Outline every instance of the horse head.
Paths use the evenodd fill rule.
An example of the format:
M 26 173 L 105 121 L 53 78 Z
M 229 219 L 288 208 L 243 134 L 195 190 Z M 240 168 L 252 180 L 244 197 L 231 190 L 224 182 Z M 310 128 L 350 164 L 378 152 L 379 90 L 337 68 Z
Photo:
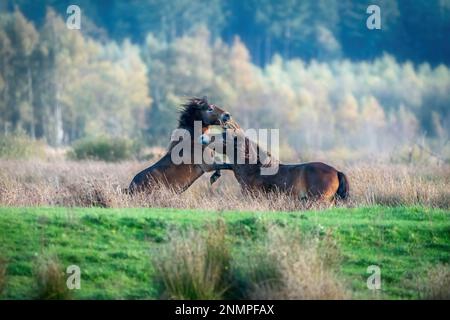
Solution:
M 192 130 L 194 127 L 194 123 L 197 121 L 201 122 L 202 128 L 206 128 L 210 126 L 218 125 L 224 128 L 233 122 L 230 113 L 226 111 L 214 104 L 209 103 L 206 97 L 200 98 L 195 97 L 190 99 L 186 103 L 182 105 L 181 114 L 179 118 L 179 123 L 178 127 L 183 129 Z
M 226 154 L 234 164 L 256 164 L 264 167 L 272 164 L 273 159 L 271 153 L 265 150 L 256 142 L 249 138 L 241 128 L 237 127 L 238 128 L 226 128 L 221 132 L 213 134 L 208 130 L 204 131 L 199 140 L 200 143 L 216 151 L 216 152 Z

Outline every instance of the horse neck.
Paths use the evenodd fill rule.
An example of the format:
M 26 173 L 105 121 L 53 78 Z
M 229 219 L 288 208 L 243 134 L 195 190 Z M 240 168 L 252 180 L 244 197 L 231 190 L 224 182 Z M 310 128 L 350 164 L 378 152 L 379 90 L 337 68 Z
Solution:
M 188 131 L 191 137 L 191 147 L 193 146 L 194 142 L 194 128 L 190 127 L 177 127 L 177 129 L 181 129 L 186 130 Z M 166 154 L 170 153 L 172 150 L 180 141 L 173 141 L 171 140 L 167 149 L 167 150 Z
M 198 151 L 202 150 L 200 151 L 202 152 L 200 156 L 203 158 L 203 152 L 206 147 L 202 145 L 201 144 L 201 149 L 199 150 L 199 145 L 194 138 L 194 130 L 190 131 L 188 130 L 190 129 L 184 129 L 189 131 L 191 136 L 189 152 L 191 153 L 191 160 L 194 161 L 195 157 L 195 152 Z M 180 141 L 171 141 L 168 148 L 166 153 L 163 158 L 167 159 L 167 158 L 171 157 L 171 154 L 174 147 L 180 143 L 181 143 L 181 139 Z M 198 164 L 194 164 L 195 167 Z M 203 160 L 202 161 L 203 164 Z
M 237 164 L 238 154 L 238 149 L 236 144 L 234 147 L 235 158 L 232 165 L 235 176 L 240 180 L 246 184 L 251 182 L 256 178 L 265 177 L 261 175 L 261 168 L 271 165 L 273 161 L 278 161 L 275 159 L 273 159 L 270 153 L 261 148 L 259 144 L 245 137 L 246 141 L 245 154 L 246 161 L 250 161 L 250 154 L 249 154 L 252 149 L 256 152 L 256 163 Z M 260 157 L 260 152 L 264 153 L 271 160 L 266 164 L 262 164 Z M 254 148 L 250 148 L 250 144 L 253 144 Z
M 263 164 L 261 160 L 260 155 L 263 153 L 265 157 L 270 158 L 269 165 L 272 160 L 272 156 L 263 148 L 256 142 L 253 141 L 246 137 L 245 138 L 245 139 L 248 144 L 248 148 L 246 144 L 245 154 L 246 152 L 246 158 L 250 158 L 250 150 L 251 152 L 250 146 L 251 144 L 255 147 L 252 151 L 256 153 L 256 160 L 257 160 L 255 165 L 259 168 L 266 166 L 268 164 Z

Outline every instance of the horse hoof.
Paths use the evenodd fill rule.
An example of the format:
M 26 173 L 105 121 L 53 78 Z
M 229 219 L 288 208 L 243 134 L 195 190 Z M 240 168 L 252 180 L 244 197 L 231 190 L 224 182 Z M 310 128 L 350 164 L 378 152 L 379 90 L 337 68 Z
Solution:
M 210 178 L 210 183 L 211 185 L 215 183 L 218 179 L 220 176 L 221 175 L 213 174 Z

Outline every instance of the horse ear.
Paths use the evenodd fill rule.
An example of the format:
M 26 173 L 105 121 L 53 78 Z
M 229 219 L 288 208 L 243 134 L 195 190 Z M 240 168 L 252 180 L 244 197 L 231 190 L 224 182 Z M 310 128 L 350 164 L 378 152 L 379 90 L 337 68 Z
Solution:
M 203 96 L 202 101 L 203 99 L 203 103 L 208 104 L 208 100 L 207 96 Z

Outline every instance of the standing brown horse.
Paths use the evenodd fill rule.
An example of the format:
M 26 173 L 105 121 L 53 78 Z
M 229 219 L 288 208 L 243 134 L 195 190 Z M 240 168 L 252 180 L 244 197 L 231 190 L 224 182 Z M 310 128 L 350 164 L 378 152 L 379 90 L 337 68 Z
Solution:
M 259 191 L 267 192 L 278 191 L 292 195 L 301 200 L 325 201 L 326 202 L 338 199 L 346 199 L 349 194 L 349 184 L 345 174 L 326 164 L 319 162 L 315 162 L 300 164 L 281 164 L 266 151 L 262 150 L 258 144 L 246 137 L 241 130 L 232 130 L 228 129 L 222 135 L 222 139 L 215 139 L 216 143 L 223 144 L 223 150 L 228 155 L 232 153 L 231 166 L 235 176 L 244 191 L 248 192 Z M 261 169 L 273 165 L 278 165 L 278 170 L 275 174 L 269 175 L 261 175 Z M 210 181 L 215 181 L 214 174 Z M 234 147 L 232 152 L 230 152 L 230 146 Z M 238 162 L 238 157 L 242 158 Z M 256 161 L 249 160 L 254 158 Z
M 187 163 L 183 163 L 177 164 L 173 162 L 171 152 L 181 141 L 172 141 L 167 152 L 158 162 L 138 173 L 133 179 L 128 189 L 131 194 L 137 191 L 151 191 L 157 186 L 164 186 L 180 193 L 184 191 L 197 179 L 206 172 L 216 171 L 215 177 L 220 176 L 219 170 L 232 169 L 228 164 L 207 164 L 202 162 L 201 164 Z M 194 150 L 199 150 L 194 147 L 200 143 L 194 140 L 194 121 L 201 121 L 203 133 L 212 125 L 224 125 L 232 121 L 230 114 L 213 104 L 209 104 L 206 98 L 191 98 L 182 108 L 178 123 L 178 129 L 183 129 L 190 134 L 191 154 L 191 159 L 194 159 Z M 200 150 L 204 150 L 205 146 L 201 146 Z

